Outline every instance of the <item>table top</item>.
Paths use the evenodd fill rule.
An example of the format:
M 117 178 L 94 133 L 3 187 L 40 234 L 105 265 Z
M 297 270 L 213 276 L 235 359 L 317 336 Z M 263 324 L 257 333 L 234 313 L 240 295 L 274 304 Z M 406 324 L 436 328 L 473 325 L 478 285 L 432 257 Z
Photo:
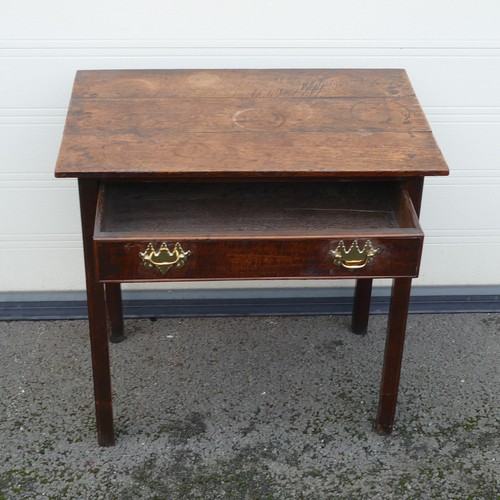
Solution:
M 448 169 L 404 69 L 274 69 L 270 70 L 102 70 L 77 72 L 55 173 L 57 177 L 134 178 L 160 179 L 164 178 L 207 177 L 396 177 L 434 175 L 447 175 Z

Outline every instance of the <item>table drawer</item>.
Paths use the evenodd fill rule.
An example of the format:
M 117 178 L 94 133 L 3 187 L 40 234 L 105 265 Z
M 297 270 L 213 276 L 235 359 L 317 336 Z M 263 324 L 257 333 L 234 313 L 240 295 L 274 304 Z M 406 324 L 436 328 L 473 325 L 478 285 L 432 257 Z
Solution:
M 326 183 L 222 184 L 187 184 L 151 186 L 121 184 L 102 186 L 94 240 L 98 276 L 101 281 L 137 281 L 298 278 L 413 277 L 418 275 L 423 236 L 409 197 L 402 183 Z
M 295 278 L 409 277 L 417 277 L 422 243 L 422 238 L 362 238 L 358 240 L 347 239 L 269 240 L 197 240 L 167 241 L 101 242 L 97 244 L 96 250 L 99 278 L 103 281 L 207 280 L 228 279 Z M 348 250 L 343 259 L 334 257 L 339 248 Z M 174 249 L 176 243 L 180 244 L 177 253 Z

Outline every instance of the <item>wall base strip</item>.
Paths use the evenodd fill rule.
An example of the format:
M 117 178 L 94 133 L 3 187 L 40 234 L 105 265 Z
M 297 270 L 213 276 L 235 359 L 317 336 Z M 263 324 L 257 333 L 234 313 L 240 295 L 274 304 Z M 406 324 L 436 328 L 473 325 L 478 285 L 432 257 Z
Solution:
M 313 315 L 350 314 L 352 307 L 352 297 L 346 289 L 295 289 L 197 290 L 174 292 L 158 292 L 154 291 L 124 292 L 124 315 L 129 318 L 168 317 L 294 315 Z M 55 293 L 51 292 L 24 293 L 0 293 L 0 320 L 31 320 L 80 319 L 88 317 L 84 292 Z M 409 313 L 451 313 L 500 312 L 500 287 L 462 287 L 454 288 L 426 287 L 422 289 L 417 287 L 413 293 Z M 371 310 L 373 314 L 386 314 L 388 310 L 389 288 L 379 288 L 374 290 Z

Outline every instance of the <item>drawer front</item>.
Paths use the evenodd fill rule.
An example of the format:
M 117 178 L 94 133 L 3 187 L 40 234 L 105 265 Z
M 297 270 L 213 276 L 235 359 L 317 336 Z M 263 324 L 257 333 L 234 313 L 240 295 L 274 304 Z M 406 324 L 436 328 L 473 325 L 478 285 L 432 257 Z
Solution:
M 416 277 L 418 273 L 423 236 L 395 237 L 340 239 L 329 238 L 307 239 L 226 239 L 167 241 L 161 250 L 162 241 L 95 241 L 99 281 L 150 281 L 285 278 L 342 278 L 371 277 L 375 278 L 406 277 Z M 174 247 L 179 242 L 177 253 Z

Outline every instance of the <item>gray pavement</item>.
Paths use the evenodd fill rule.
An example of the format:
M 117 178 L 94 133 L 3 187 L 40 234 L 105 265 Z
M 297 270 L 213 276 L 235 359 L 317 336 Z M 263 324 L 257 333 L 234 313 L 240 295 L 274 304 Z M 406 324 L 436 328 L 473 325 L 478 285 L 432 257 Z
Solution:
M 372 317 L 367 337 L 351 335 L 347 316 L 127 320 L 128 341 L 111 347 L 117 443 L 114 448 L 100 448 L 96 445 L 87 326 L 85 321 L 0 322 L 0 498 L 155 499 L 243 499 L 416 498 L 500 499 L 500 314 L 456 315 L 410 315 L 397 419 L 393 436 L 380 437 L 371 430 L 376 412 L 386 317 Z

